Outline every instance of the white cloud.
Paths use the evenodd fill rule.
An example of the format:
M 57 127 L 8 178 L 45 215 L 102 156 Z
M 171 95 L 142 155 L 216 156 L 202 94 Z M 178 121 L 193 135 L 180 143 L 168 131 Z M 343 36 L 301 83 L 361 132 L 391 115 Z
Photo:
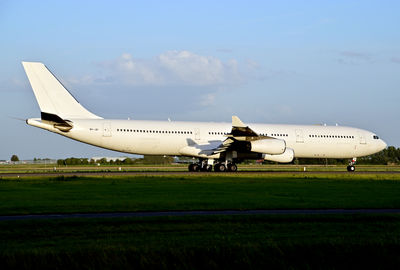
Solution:
M 140 90 L 141 98 L 146 99 L 155 97 L 162 99 L 159 103 L 182 105 L 182 99 L 186 106 L 192 110 L 201 107 L 207 107 L 215 104 L 219 93 L 224 93 L 228 88 L 232 92 L 239 88 L 249 81 L 260 79 L 260 67 L 255 61 L 247 60 L 240 62 L 235 59 L 223 60 L 217 57 L 200 55 L 186 50 L 180 51 L 173 50 L 165 52 L 150 58 L 137 58 L 129 53 L 120 54 L 117 58 L 96 63 L 98 69 L 94 72 L 80 77 L 67 78 L 66 86 L 72 89 L 82 86 L 90 91 L 95 91 L 98 98 L 100 92 L 110 90 L 124 92 L 124 95 L 130 95 Z M 179 96 L 180 98 L 170 98 Z
M 116 59 L 110 61 L 106 61 L 99 64 L 105 74 L 106 81 L 111 81 L 117 80 L 130 85 L 184 85 L 199 86 L 228 85 L 237 84 L 243 81 L 243 76 L 239 70 L 239 64 L 235 59 L 224 61 L 212 56 L 203 56 L 187 51 L 167 51 L 151 59 L 144 59 L 134 58 L 130 53 L 125 53 Z M 97 81 L 104 81 L 104 78 L 97 78 Z

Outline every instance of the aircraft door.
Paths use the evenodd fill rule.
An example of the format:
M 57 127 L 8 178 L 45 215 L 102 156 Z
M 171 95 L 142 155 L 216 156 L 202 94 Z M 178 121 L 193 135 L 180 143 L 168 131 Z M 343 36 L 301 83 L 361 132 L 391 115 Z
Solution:
M 200 129 L 199 128 L 195 128 L 194 132 L 195 134 L 195 140 L 200 140 Z
M 103 125 L 103 137 L 111 137 L 111 123 L 109 122 L 104 122 Z
M 297 129 L 295 130 L 296 136 L 296 143 L 304 143 L 303 131 L 301 129 Z
M 365 136 L 362 132 L 358 132 L 359 138 L 360 145 L 361 144 L 366 144 L 366 140 Z

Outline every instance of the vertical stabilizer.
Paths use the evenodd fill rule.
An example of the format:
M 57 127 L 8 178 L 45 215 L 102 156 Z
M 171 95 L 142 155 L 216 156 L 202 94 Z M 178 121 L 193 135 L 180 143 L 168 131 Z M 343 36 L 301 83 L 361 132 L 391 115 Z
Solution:
M 43 63 L 35 62 L 22 62 L 24 68 L 40 108 L 42 115 L 52 115 L 64 119 L 100 119 L 102 118 L 90 112 L 83 107 L 69 92 L 61 83 L 46 67 Z

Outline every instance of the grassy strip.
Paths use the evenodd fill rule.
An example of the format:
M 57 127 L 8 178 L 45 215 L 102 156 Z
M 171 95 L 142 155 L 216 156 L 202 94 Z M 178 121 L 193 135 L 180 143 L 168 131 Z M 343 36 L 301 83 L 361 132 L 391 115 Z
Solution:
M 84 165 L 58 166 L 55 164 L 47 164 L 49 165 L 38 164 L 34 165 L 30 164 L 24 164 L 20 165 L 0 165 L 0 174 L 11 173 L 53 173 L 55 167 L 57 172 L 96 172 L 119 171 L 121 167 L 121 171 L 140 172 L 174 171 L 178 172 L 181 171 L 187 171 L 187 164 L 159 165 L 100 165 L 102 166 Z M 305 166 L 307 171 L 342 171 L 342 172 L 346 171 L 346 166 L 342 165 L 330 165 L 326 166 L 322 165 L 281 165 L 283 164 L 275 165 L 270 164 L 264 165 L 253 165 L 239 164 L 239 171 L 281 171 L 294 172 L 303 171 Z M 400 166 L 396 165 L 357 165 L 357 171 L 387 171 L 396 172 L 400 171 Z
M 75 268 L 84 269 L 102 268 L 117 269 L 127 268 L 152 269 L 202 269 L 263 268 L 268 267 L 286 269 L 330 269 L 356 268 L 381 269 L 385 267 L 395 269 L 400 265 L 400 217 L 396 215 L 364 215 L 346 216 L 335 215 L 331 216 L 222 216 L 200 217 L 174 217 L 107 219 L 36 220 L 0 222 L 0 265 L 2 269 L 14 268 L 67 269 Z
M 18 214 L 51 213 L 94 212 L 139 211 L 187 210 L 224 209 L 275 209 L 326 208 L 400 208 L 400 175 L 321 175 L 303 176 L 287 174 L 283 175 L 271 175 L 229 176 L 222 174 L 212 174 L 208 175 L 178 176 L 151 176 L 73 177 L 6 179 L 0 179 L 0 215 Z

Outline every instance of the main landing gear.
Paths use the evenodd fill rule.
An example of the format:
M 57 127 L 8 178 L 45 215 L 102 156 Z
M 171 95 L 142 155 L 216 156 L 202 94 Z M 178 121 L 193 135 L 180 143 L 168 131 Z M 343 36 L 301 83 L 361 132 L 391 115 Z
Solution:
M 237 170 L 237 165 L 234 163 L 227 163 L 227 165 L 224 164 L 226 163 L 218 163 L 214 165 L 214 171 L 217 172 L 236 172 Z
M 214 165 L 206 160 L 204 160 L 197 163 L 195 163 L 189 164 L 188 169 L 191 172 L 196 172 L 200 171 L 207 172 L 211 172 L 214 166 L 214 171 L 217 172 L 236 172 L 238 168 L 236 164 L 232 162 L 216 162 Z
M 191 172 L 197 172 L 199 171 L 208 172 L 206 171 L 211 172 L 212 170 L 212 165 L 207 165 L 207 164 L 205 165 L 201 163 L 193 163 L 189 165 L 188 170 Z
M 357 158 L 353 158 L 349 163 L 348 167 L 347 165 L 347 170 L 350 172 L 354 172 L 355 170 L 355 166 L 354 166 L 356 162 Z

